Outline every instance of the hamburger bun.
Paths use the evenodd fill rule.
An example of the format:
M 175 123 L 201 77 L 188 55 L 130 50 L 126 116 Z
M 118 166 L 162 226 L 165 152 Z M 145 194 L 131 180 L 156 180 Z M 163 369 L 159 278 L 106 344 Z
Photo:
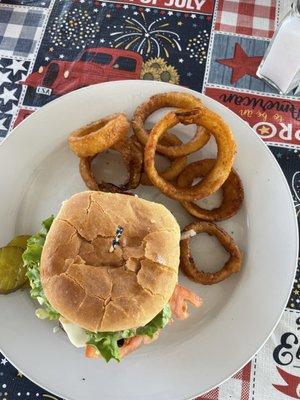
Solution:
M 174 290 L 178 276 L 180 229 L 173 215 L 162 205 L 127 195 L 89 191 L 85 191 L 74 195 L 63 204 L 48 233 L 42 253 L 40 270 L 43 289 L 49 302 L 63 317 L 85 329 L 96 332 L 116 331 L 143 326 L 155 317 L 169 300 Z M 124 229 L 118 244 L 112 252 L 112 243 L 119 225 Z

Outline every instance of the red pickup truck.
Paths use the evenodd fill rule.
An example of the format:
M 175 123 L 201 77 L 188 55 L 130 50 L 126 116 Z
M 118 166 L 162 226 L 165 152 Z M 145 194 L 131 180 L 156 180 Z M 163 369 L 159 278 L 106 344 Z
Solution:
M 129 79 L 139 79 L 143 61 L 142 57 L 138 53 L 121 49 L 103 48 L 91 48 L 84 51 L 80 59 L 73 61 L 53 60 L 48 65 L 40 67 L 38 71 L 31 74 L 25 80 L 19 83 L 35 88 L 37 93 L 47 95 L 61 95 L 82 87 L 107 81 Z

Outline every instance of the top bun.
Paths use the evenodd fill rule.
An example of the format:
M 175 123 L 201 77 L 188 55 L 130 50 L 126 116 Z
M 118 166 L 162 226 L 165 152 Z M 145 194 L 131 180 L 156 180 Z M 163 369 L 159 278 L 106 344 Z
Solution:
M 64 317 L 90 331 L 116 331 L 143 326 L 156 316 L 170 299 L 176 285 L 178 276 L 180 229 L 174 217 L 163 205 L 151 202 L 128 195 L 87 191 L 73 195 L 69 200 L 64 202 L 47 235 L 41 258 L 41 280 L 46 297 L 53 307 Z M 112 243 L 119 225 L 124 229 L 119 245 L 110 253 Z

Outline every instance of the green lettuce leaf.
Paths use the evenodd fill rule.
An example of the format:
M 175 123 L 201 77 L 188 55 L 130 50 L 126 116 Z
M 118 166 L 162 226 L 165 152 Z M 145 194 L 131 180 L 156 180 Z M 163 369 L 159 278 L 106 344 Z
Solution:
M 136 336 L 146 335 L 152 338 L 158 330 L 162 329 L 166 326 L 169 321 L 171 317 L 171 309 L 169 304 L 166 304 L 161 312 L 148 323 L 143 327 L 141 327 L 137 328 L 136 332 Z
M 107 362 L 112 358 L 120 362 L 120 356 L 118 344 L 118 332 L 101 332 L 95 333 L 87 331 L 88 339 L 87 343 L 95 347 L 95 348 L 102 356 Z
M 128 329 L 123 331 L 115 332 L 101 332 L 93 333 L 95 332 L 86 331 L 88 338 L 87 344 L 94 346 L 97 351 L 98 351 L 107 362 L 112 358 L 120 362 L 120 356 L 118 342 L 119 340 L 128 338 L 136 336 L 136 329 Z
M 112 358 L 120 362 L 120 355 L 118 343 L 119 340 L 137 336 L 141 336 L 146 335 L 152 338 L 157 331 L 164 328 L 170 320 L 171 316 L 171 309 L 168 303 L 163 309 L 156 317 L 143 327 L 116 332 L 100 332 L 96 333 L 88 331 L 86 331 L 88 338 L 87 344 L 92 345 L 102 356 L 107 362 Z
M 136 329 L 126 329 L 128 330 L 124 330 L 120 332 L 119 333 L 120 336 L 119 339 L 124 339 L 136 336 Z
M 47 318 L 51 320 L 58 319 L 60 315 L 50 304 L 46 298 L 42 286 L 40 276 L 40 261 L 43 248 L 45 242 L 46 236 L 49 230 L 54 219 L 54 216 L 52 216 L 42 222 L 42 227 L 40 231 L 34 235 L 29 238 L 27 242 L 27 247 L 23 254 L 23 259 L 24 265 L 27 269 L 27 277 L 29 278 L 31 289 L 30 293 L 33 298 L 37 300 L 42 307 L 36 311 L 36 316 L 42 319 Z

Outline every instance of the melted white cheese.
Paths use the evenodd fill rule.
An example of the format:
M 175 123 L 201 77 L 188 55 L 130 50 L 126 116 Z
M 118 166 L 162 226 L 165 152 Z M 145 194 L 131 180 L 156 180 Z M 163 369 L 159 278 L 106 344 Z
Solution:
M 87 335 L 84 329 L 77 325 L 70 322 L 64 318 L 60 316 L 59 320 L 63 327 L 63 328 L 67 335 L 70 341 L 74 346 L 79 348 L 84 347 L 85 347 L 87 340 Z

